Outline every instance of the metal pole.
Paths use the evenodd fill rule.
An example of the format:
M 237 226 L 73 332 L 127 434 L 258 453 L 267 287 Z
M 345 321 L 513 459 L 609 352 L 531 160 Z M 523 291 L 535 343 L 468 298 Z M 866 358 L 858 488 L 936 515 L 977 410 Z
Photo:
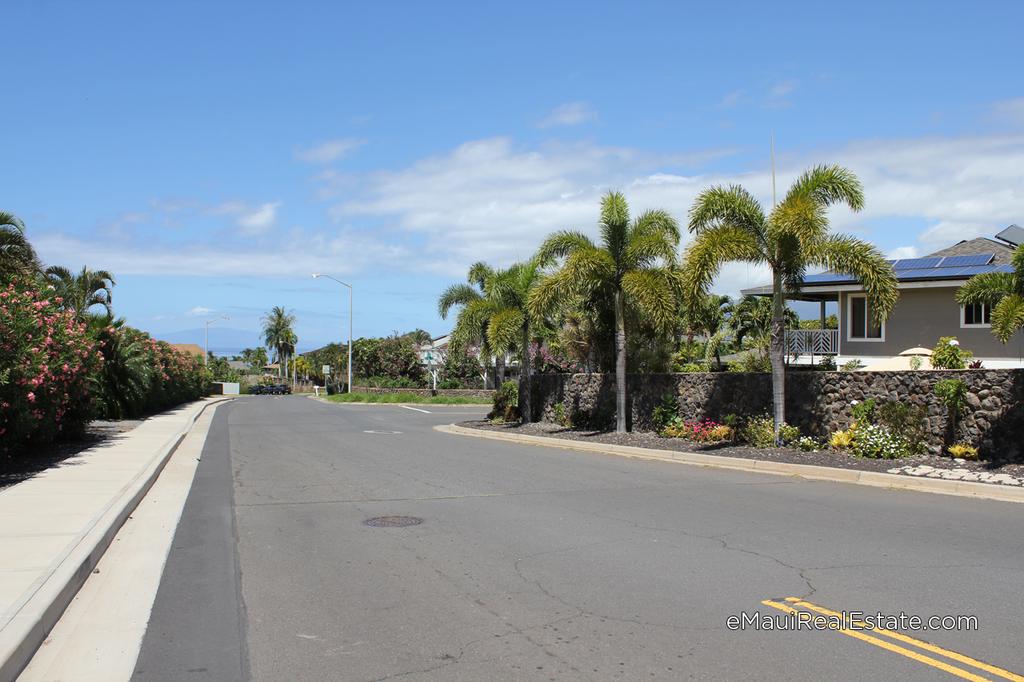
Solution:
M 349 307 L 350 309 L 348 353 L 348 365 L 347 392 L 352 394 L 352 355 L 353 333 L 353 288 L 350 284 L 348 287 L 350 296 Z
M 205 325 L 204 355 L 204 367 L 208 366 L 208 335 L 209 321 L 205 321 L 204 325 Z

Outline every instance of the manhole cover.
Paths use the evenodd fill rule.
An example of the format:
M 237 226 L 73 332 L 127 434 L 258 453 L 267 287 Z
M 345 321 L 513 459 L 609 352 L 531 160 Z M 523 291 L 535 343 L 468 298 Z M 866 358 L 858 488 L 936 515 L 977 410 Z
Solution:
M 418 525 L 423 522 L 423 518 L 408 516 L 382 516 L 368 519 L 363 522 L 367 525 L 373 527 L 404 527 Z

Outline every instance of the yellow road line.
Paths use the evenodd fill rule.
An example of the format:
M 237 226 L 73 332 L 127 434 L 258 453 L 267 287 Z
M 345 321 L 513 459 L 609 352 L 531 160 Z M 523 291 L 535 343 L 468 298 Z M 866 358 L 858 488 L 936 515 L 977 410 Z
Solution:
M 1012 672 L 967 656 L 909 636 L 902 633 L 872 626 L 872 631 L 915 646 L 977 668 L 992 674 L 1014 682 L 1024 682 L 1024 676 Z M 787 597 L 786 601 L 822 614 L 841 618 L 842 614 L 794 597 Z M 867 625 L 862 621 L 856 621 L 857 626 Z
M 975 682 L 990 682 L 988 679 L 944 662 L 899 646 L 878 638 L 853 630 L 840 628 L 835 631 L 845 635 L 850 636 L 941 670 L 958 677 Z M 761 603 L 767 606 L 781 610 L 788 613 L 796 614 L 800 612 L 786 604 L 764 599 Z

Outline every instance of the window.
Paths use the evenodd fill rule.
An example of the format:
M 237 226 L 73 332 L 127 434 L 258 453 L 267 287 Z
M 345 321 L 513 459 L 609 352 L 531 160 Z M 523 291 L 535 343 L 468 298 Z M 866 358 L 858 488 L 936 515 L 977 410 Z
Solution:
M 961 324 L 962 327 L 991 327 L 991 306 L 988 304 L 980 303 L 961 306 L 962 315 Z
M 851 295 L 848 300 L 849 306 L 849 323 L 848 340 L 874 340 L 879 341 L 884 340 L 883 326 L 875 321 L 870 307 L 865 295 Z

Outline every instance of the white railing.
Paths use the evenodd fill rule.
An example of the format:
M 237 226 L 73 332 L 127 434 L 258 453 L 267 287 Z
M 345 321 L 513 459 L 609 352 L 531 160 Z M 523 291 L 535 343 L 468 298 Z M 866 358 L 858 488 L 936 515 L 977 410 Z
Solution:
M 786 330 L 785 335 L 786 352 L 790 355 L 803 355 L 807 354 L 818 355 L 837 355 L 839 351 L 839 332 L 835 329 L 818 329 L 814 330 Z

